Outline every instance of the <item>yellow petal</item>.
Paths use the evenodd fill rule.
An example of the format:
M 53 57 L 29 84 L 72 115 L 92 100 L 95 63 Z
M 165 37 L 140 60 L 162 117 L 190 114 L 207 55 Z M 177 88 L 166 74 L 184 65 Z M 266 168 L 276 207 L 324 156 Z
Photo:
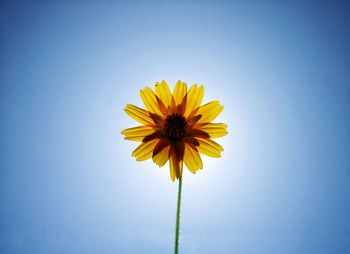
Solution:
M 201 115 L 203 116 L 199 119 L 198 123 L 210 122 L 214 120 L 221 112 L 223 110 L 223 106 L 219 104 L 219 101 L 214 101 L 210 102 L 201 106 L 196 114 L 197 115 Z
M 132 118 L 137 121 L 143 124 L 150 125 L 154 124 L 153 120 L 152 119 L 147 111 L 143 109 L 131 104 L 127 104 L 126 108 L 124 109 L 127 114 Z
M 191 172 L 195 174 L 198 169 L 202 169 L 203 168 L 203 164 L 200 156 L 198 152 L 199 151 L 197 151 L 189 145 L 187 144 L 185 144 L 184 158 L 184 162 L 186 166 L 190 171 Z
M 158 141 L 159 140 L 153 140 L 151 141 L 142 143 L 132 152 L 132 156 L 136 157 L 137 162 L 138 161 L 141 161 L 146 160 L 152 157 L 153 151 L 154 148 Z
M 147 87 L 145 89 L 141 90 L 140 91 L 140 95 L 143 102 L 147 110 L 153 113 L 159 114 L 161 115 L 162 113 L 159 108 L 155 95 L 151 88 Z
M 149 135 L 153 133 L 154 131 L 154 129 L 149 126 L 139 126 L 137 127 L 130 128 L 123 130 L 121 133 L 126 136 L 125 137 L 124 139 L 128 140 L 137 141 L 142 141 L 144 137 Z
M 196 147 L 200 153 L 204 154 L 208 156 L 217 158 L 221 157 L 221 152 L 224 150 L 223 147 L 214 141 L 210 139 L 198 139 L 200 145 Z
M 171 93 L 169 88 L 166 82 L 164 80 L 160 83 L 156 82 L 155 88 L 156 94 L 164 104 L 167 108 L 168 107 L 171 105 Z
M 182 176 L 183 165 L 183 161 L 177 161 L 174 156 L 171 156 L 169 160 L 170 168 L 170 175 L 173 182 L 175 179 L 175 178 L 177 179 Z
M 154 163 L 155 163 L 160 167 L 161 167 L 168 161 L 169 157 L 169 147 L 170 146 L 166 147 L 160 152 L 154 156 L 152 158 Z
M 173 161 L 170 157 L 169 163 L 170 171 L 170 176 L 172 181 L 175 181 L 176 175 L 174 167 Z
M 173 91 L 173 95 L 176 105 L 179 105 L 182 101 L 187 92 L 187 87 L 186 83 L 182 82 L 183 81 L 178 81 L 175 86 Z
M 211 138 L 218 138 L 227 135 L 228 133 L 226 129 L 227 127 L 227 125 L 222 123 L 209 123 L 201 127 L 197 127 L 201 130 L 207 133 L 208 133 Z M 192 127 L 195 128 L 196 128 L 196 126 Z
M 187 102 L 185 114 L 186 117 L 194 110 L 200 106 L 204 95 L 204 88 L 203 86 L 197 87 L 197 85 L 195 83 L 189 90 L 187 94 Z

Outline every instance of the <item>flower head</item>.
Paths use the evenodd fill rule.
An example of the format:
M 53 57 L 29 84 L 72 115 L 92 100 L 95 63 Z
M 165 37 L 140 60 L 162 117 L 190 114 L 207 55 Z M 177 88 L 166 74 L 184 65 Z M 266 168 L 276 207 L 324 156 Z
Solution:
M 127 140 L 142 142 L 132 153 L 136 160 L 141 161 L 152 158 L 153 162 L 161 167 L 169 160 L 170 170 L 170 176 L 173 181 L 182 176 L 183 162 L 191 173 L 195 173 L 199 169 L 203 169 L 203 164 L 199 153 L 212 157 L 220 158 L 223 147 L 211 139 L 218 138 L 227 134 L 227 125 L 222 123 L 210 123 L 223 111 L 223 106 L 219 104 L 219 101 L 214 101 L 201 105 L 204 93 L 203 86 L 192 85 L 188 91 L 186 83 L 179 81 L 176 84 L 172 94 L 166 82 L 163 81 L 155 84 L 155 93 L 149 86 L 140 91 L 141 98 L 146 108 L 146 110 L 131 104 L 126 105 L 125 112 L 132 118 L 143 125 L 126 129 L 121 132 Z

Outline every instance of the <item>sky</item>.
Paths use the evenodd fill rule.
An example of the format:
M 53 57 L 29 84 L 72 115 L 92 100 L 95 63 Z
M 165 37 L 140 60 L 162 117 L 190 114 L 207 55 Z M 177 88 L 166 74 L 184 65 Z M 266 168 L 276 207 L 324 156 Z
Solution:
M 131 153 L 139 144 L 122 139 L 120 130 L 138 125 L 122 111 L 128 102 L 142 107 L 139 90 L 165 79 L 172 88 L 177 80 L 205 85 L 204 103 L 218 99 L 225 108 L 216 121 L 228 124 L 229 135 L 217 140 L 225 149 L 220 160 L 203 156 L 204 168 L 194 175 L 184 170 L 181 220 L 180 253 L 260 253 L 340 253 L 350 253 L 350 6 L 347 2 L 330 1 L 293 2 L 289 1 L 122 1 L 0 1 L 0 253 L 173 253 L 174 244 L 177 182 L 171 182 L 168 165 L 160 168 L 150 161 L 136 162 Z

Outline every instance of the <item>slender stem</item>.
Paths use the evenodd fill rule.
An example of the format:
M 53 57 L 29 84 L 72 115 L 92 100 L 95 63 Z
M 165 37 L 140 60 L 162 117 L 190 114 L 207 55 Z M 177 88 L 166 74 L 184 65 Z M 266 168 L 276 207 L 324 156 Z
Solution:
M 177 254 L 178 254 L 179 243 L 179 239 L 180 231 L 179 233 L 180 225 L 180 219 L 181 201 L 182 183 L 182 177 L 179 178 L 178 195 L 177 206 L 176 221 L 176 225 L 175 242 L 175 249 L 174 253 Z

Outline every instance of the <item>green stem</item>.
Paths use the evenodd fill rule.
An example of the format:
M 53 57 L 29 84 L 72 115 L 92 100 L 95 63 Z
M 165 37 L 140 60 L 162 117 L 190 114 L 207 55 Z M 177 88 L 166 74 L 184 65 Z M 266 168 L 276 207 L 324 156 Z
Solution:
M 180 231 L 179 233 L 180 225 L 180 219 L 181 201 L 182 183 L 182 177 L 179 178 L 178 195 L 177 206 L 176 221 L 176 225 L 175 242 L 175 249 L 174 253 L 177 254 L 178 254 L 179 243 L 179 239 Z

